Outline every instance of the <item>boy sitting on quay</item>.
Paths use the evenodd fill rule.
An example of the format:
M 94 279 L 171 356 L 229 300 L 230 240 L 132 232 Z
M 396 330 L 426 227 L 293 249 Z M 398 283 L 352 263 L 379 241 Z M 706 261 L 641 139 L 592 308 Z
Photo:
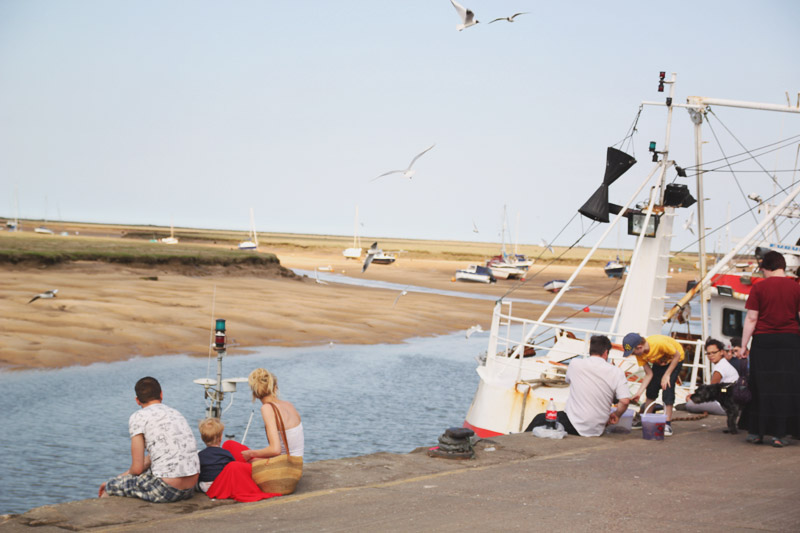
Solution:
M 154 503 L 163 503 L 179 501 L 192 497 L 198 478 L 200 467 L 195 438 L 186 420 L 178 411 L 163 404 L 163 393 L 158 381 L 151 377 L 144 377 L 135 384 L 136 402 L 141 408 L 129 417 L 129 431 L 131 439 L 131 466 L 126 472 L 101 484 L 99 491 L 100 498 L 109 495 L 135 497 Z

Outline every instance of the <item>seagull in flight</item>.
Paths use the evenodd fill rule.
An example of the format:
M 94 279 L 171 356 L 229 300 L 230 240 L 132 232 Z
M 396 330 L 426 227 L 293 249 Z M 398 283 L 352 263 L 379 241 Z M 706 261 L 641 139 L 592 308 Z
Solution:
M 497 18 L 489 22 L 489 24 L 499 21 L 504 20 L 510 22 L 514 22 L 515 17 L 519 16 L 520 15 L 527 14 L 530 12 L 520 12 L 508 17 L 503 17 Z
M 473 326 L 472 326 L 466 330 L 465 335 L 468 340 L 473 333 L 479 333 L 484 331 L 481 326 L 478 324 Z
M 405 170 L 393 170 L 382 174 L 369 181 L 374 181 L 380 178 L 391 174 L 400 173 L 405 177 L 411 179 L 416 171 L 411 168 L 417 160 L 423 155 L 430 150 L 436 145 L 434 144 L 429 147 L 417 155 L 413 158 L 408 166 Z
M 474 18 L 474 11 L 465 8 L 454 0 L 451 0 L 451 2 L 462 22 L 462 23 L 456 26 L 457 30 L 461 31 L 464 29 L 479 23 L 479 21 Z
M 477 226 L 474 220 L 472 221 L 473 225 L 473 230 L 471 230 L 475 233 L 479 233 L 478 227 Z
M 371 263 L 375 255 L 381 251 L 378 248 L 378 243 L 374 242 L 368 250 L 362 269 L 363 274 Z
M 690 211 L 690 215 L 689 217 L 685 222 L 682 229 L 690 231 L 694 236 L 694 228 L 693 230 L 694 223 L 693 218 L 694 220 L 694 211 Z
M 59 289 L 54 289 L 38 294 L 31 299 L 28 303 L 31 303 L 36 300 L 41 298 L 42 299 L 50 299 L 56 297 L 58 290 Z
M 551 245 L 548 244 L 544 239 L 540 239 L 540 246 L 546 249 L 552 253 L 554 253 L 554 251 Z
M 405 289 L 403 289 L 398 295 L 395 299 L 393 304 L 392 308 L 394 308 L 401 297 L 407 294 L 409 292 Z

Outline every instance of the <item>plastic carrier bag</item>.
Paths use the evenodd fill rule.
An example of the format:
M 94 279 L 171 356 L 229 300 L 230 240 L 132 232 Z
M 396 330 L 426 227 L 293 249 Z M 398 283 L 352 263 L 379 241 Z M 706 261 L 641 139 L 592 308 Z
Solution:
M 550 429 L 545 426 L 537 426 L 533 428 L 531 432 L 533 436 L 541 438 L 560 439 L 564 438 L 568 433 L 564 430 L 564 426 L 560 422 L 556 422 L 556 429 Z

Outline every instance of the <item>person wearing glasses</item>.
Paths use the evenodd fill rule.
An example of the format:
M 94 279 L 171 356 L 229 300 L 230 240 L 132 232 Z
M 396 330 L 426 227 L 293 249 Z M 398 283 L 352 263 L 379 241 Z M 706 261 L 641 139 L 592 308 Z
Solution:
M 709 338 L 705 344 L 705 353 L 708 359 L 712 363 L 710 384 L 725 383 L 735 383 L 739 377 L 739 373 L 727 359 L 726 354 L 727 350 L 722 342 L 713 338 Z M 687 411 L 693 413 L 701 413 L 706 412 L 717 415 L 726 415 L 725 410 L 718 401 L 695 403 L 691 399 L 687 399 L 686 406 Z

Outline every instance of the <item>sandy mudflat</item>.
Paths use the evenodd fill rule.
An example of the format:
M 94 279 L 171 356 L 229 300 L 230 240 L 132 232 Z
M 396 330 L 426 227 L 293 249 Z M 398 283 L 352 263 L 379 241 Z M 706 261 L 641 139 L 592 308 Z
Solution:
M 307 344 L 348 343 L 356 344 L 397 343 L 411 337 L 449 333 L 479 324 L 488 329 L 493 301 L 411 293 L 398 297 L 400 291 L 316 283 L 313 278 L 289 279 L 253 269 L 212 269 L 173 271 L 160 268 L 137 268 L 94 262 L 79 262 L 57 267 L 0 267 L 0 367 L 8 369 L 57 367 L 127 359 L 131 357 L 183 353 L 206 356 L 214 317 L 227 319 L 229 340 L 239 345 L 229 350 L 228 354 L 244 353 L 248 347 L 271 345 L 294 346 Z M 362 275 L 360 263 L 344 261 L 338 253 L 302 253 L 274 250 L 284 267 L 310 270 L 330 266 L 336 273 L 402 284 L 502 296 L 515 282 L 502 280 L 491 286 L 450 281 L 456 269 L 468 266 L 464 261 L 426 260 L 401 258 L 393 265 L 373 265 Z M 591 269 L 576 280 L 579 287 L 565 295 L 566 301 L 589 306 L 592 313 L 601 310 L 616 282 L 606 278 L 600 268 Z M 547 301 L 552 297 L 541 286 L 550 279 L 567 278 L 572 267 L 552 267 L 514 292 L 513 297 Z M 543 305 L 515 303 L 515 312 L 537 317 Z M 670 291 L 680 291 L 693 274 L 683 273 L 670 280 Z M 34 294 L 54 288 L 60 289 L 56 298 L 27 303 Z M 575 312 L 572 308 L 559 308 L 553 316 L 563 317 Z M 612 306 L 618 291 L 610 300 Z

